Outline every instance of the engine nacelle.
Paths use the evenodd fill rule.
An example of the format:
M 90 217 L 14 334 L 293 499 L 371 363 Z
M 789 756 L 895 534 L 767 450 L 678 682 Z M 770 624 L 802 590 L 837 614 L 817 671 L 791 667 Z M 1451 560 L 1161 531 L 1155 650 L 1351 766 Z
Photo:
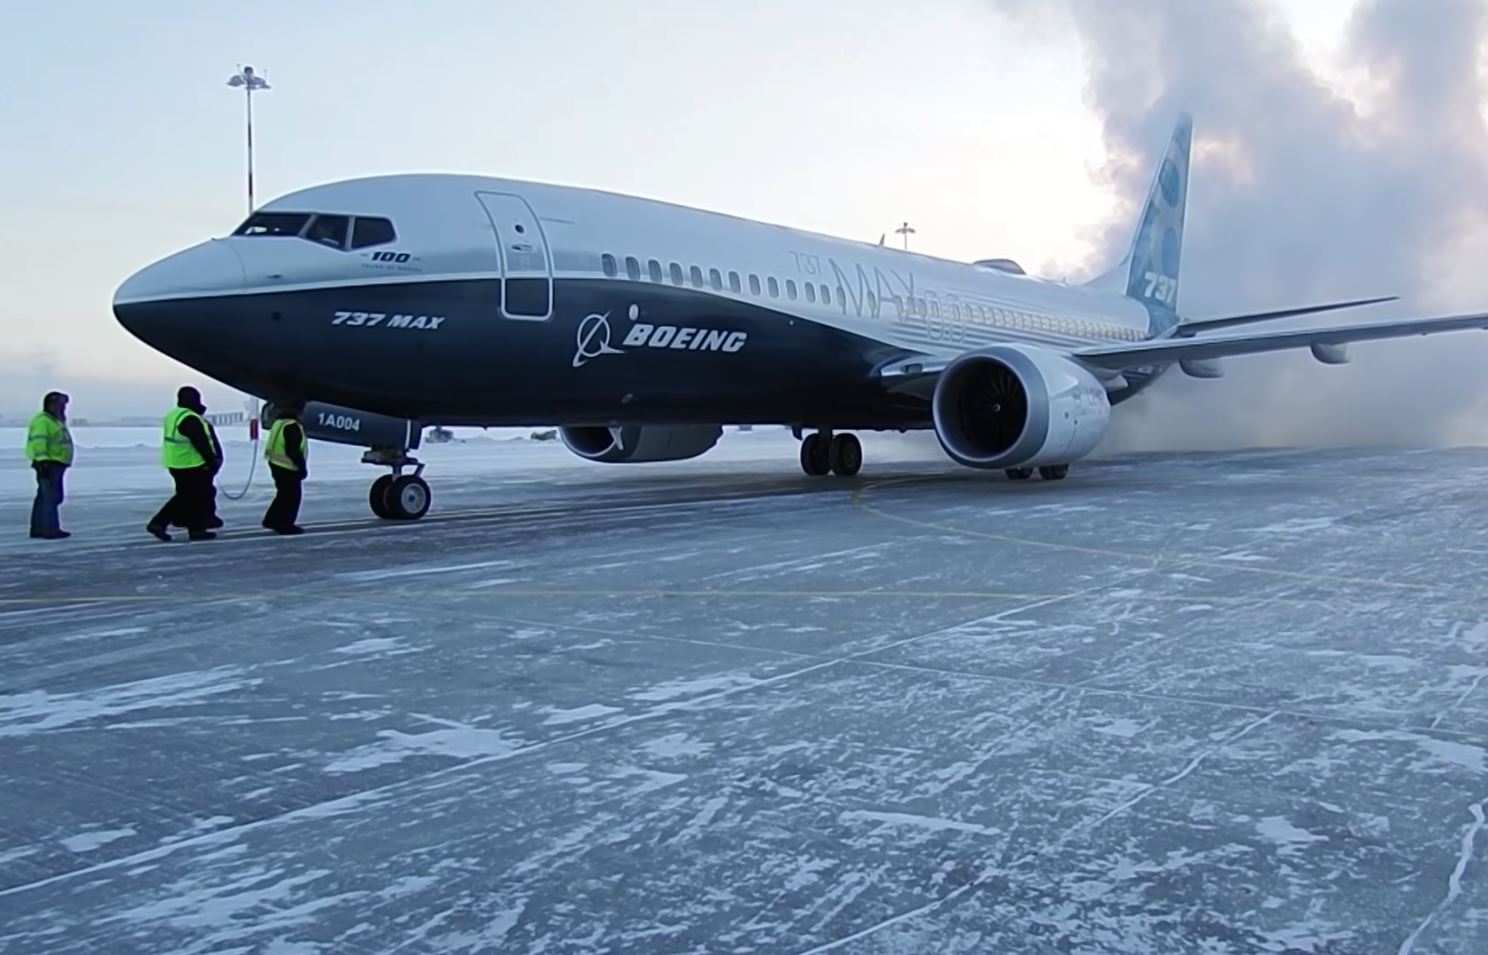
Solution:
M 1067 464 L 1090 453 L 1104 436 L 1110 421 L 1110 406 L 1105 388 L 1090 372 L 1071 361 L 1037 347 L 1025 345 L 995 345 L 958 357 L 941 373 L 932 398 L 933 423 L 942 447 L 957 463 L 974 468 L 998 469 Z
M 421 425 L 408 419 L 393 417 L 320 402 L 307 402 L 300 419 L 307 436 L 314 439 L 369 448 L 411 450 L 419 446 L 422 433 Z M 261 419 L 264 429 L 271 428 L 276 407 L 270 402 L 264 405 Z
M 715 446 L 722 434 L 722 426 L 627 426 L 617 427 L 589 426 L 560 428 L 560 435 L 563 442 L 572 452 L 588 460 L 607 463 L 641 463 L 683 460 L 699 456 Z

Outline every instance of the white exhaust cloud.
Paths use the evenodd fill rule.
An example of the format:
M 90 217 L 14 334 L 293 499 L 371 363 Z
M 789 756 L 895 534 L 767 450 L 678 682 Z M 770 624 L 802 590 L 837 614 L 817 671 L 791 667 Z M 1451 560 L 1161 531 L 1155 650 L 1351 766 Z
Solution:
M 1400 295 L 1400 303 L 1289 323 L 1295 325 L 1488 310 L 1488 82 L 1488 5 L 1478 0 L 1362 0 L 1354 10 L 1341 50 L 1351 98 L 1311 65 L 1276 8 L 1258 0 L 1156 0 L 1120 4 L 1096 0 L 993 0 L 993 6 L 1034 33 L 1072 28 L 1078 32 L 1089 72 L 1086 99 L 1102 121 L 1109 158 L 1101 172 L 1121 200 L 1119 211 L 1100 232 L 1086 270 L 1093 275 L 1119 257 L 1176 113 L 1186 109 L 1195 115 L 1195 144 L 1179 306 L 1184 316 L 1203 317 L 1380 294 Z M 1304 351 L 1227 360 L 1223 381 L 1194 381 L 1174 372 L 1117 412 L 1106 450 L 1213 449 L 1255 446 L 1414 446 L 1488 443 L 1488 335 L 1469 333 L 1352 346 L 1353 365 L 1325 368 Z

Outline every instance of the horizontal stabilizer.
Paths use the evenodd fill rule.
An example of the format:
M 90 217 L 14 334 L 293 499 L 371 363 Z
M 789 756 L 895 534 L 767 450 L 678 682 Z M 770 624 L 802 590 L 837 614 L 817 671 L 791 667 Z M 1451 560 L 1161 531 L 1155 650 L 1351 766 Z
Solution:
M 1244 314 L 1220 318 L 1183 321 L 1176 328 L 1175 335 L 1185 337 L 1200 333 L 1246 324 L 1283 319 L 1393 301 L 1398 300 L 1398 295 L 1308 306 L 1265 312 Z

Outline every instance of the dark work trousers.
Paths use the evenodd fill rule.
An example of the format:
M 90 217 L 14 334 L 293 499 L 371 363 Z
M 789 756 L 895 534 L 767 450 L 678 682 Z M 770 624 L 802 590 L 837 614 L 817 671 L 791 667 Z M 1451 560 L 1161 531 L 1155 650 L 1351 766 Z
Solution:
M 190 533 L 197 534 L 206 530 L 211 504 L 212 475 L 209 467 L 203 466 L 181 469 L 169 469 L 175 485 L 175 494 L 166 503 L 150 522 L 150 526 L 164 528 L 174 524 L 187 528 Z
M 302 487 L 303 479 L 298 471 L 286 469 L 271 465 L 270 469 L 275 484 L 276 494 L 265 514 L 262 523 L 267 528 L 277 530 L 294 526 L 297 520 L 302 498 Z
M 64 498 L 64 466 L 54 463 L 48 463 L 36 468 L 37 490 L 31 511 L 30 530 L 32 534 L 47 534 L 60 530 L 59 508 Z

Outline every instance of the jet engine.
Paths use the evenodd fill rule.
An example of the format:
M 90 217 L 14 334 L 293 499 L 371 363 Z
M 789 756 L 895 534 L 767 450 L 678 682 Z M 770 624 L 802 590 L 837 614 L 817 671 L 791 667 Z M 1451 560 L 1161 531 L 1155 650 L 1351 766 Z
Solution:
M 588 460 L 607 463 L 641 463 L 684 460 L 699 456 L 715 446 L 722 434 L 722 426 L 627 426 L 615 427 L 593 426 L 565 427 L 560 429 L 561 439 L 571 452 Z
M 939 441 L 950 457 L 964 466 L 987 469 L 1007 469 L 1065 465 L 1090 453 L 1104 436 L 1110 420 L 1110 407 L 1105 388 L 1092 374 L 1074 362 L 1032 345 L 995 345 L 959 356 L 941 373 L 932 398 L 933 423 Z
M 423 428 L 413 421 L 320 402 L 307 402 L 300 419 L 308 437 L 329 442 L 373 448 L 396 449 L 406 451 L 418 448 Z M 276 407 L 268 402 L 263 409 L 262 423 L 265 428 L 271 427 Z

